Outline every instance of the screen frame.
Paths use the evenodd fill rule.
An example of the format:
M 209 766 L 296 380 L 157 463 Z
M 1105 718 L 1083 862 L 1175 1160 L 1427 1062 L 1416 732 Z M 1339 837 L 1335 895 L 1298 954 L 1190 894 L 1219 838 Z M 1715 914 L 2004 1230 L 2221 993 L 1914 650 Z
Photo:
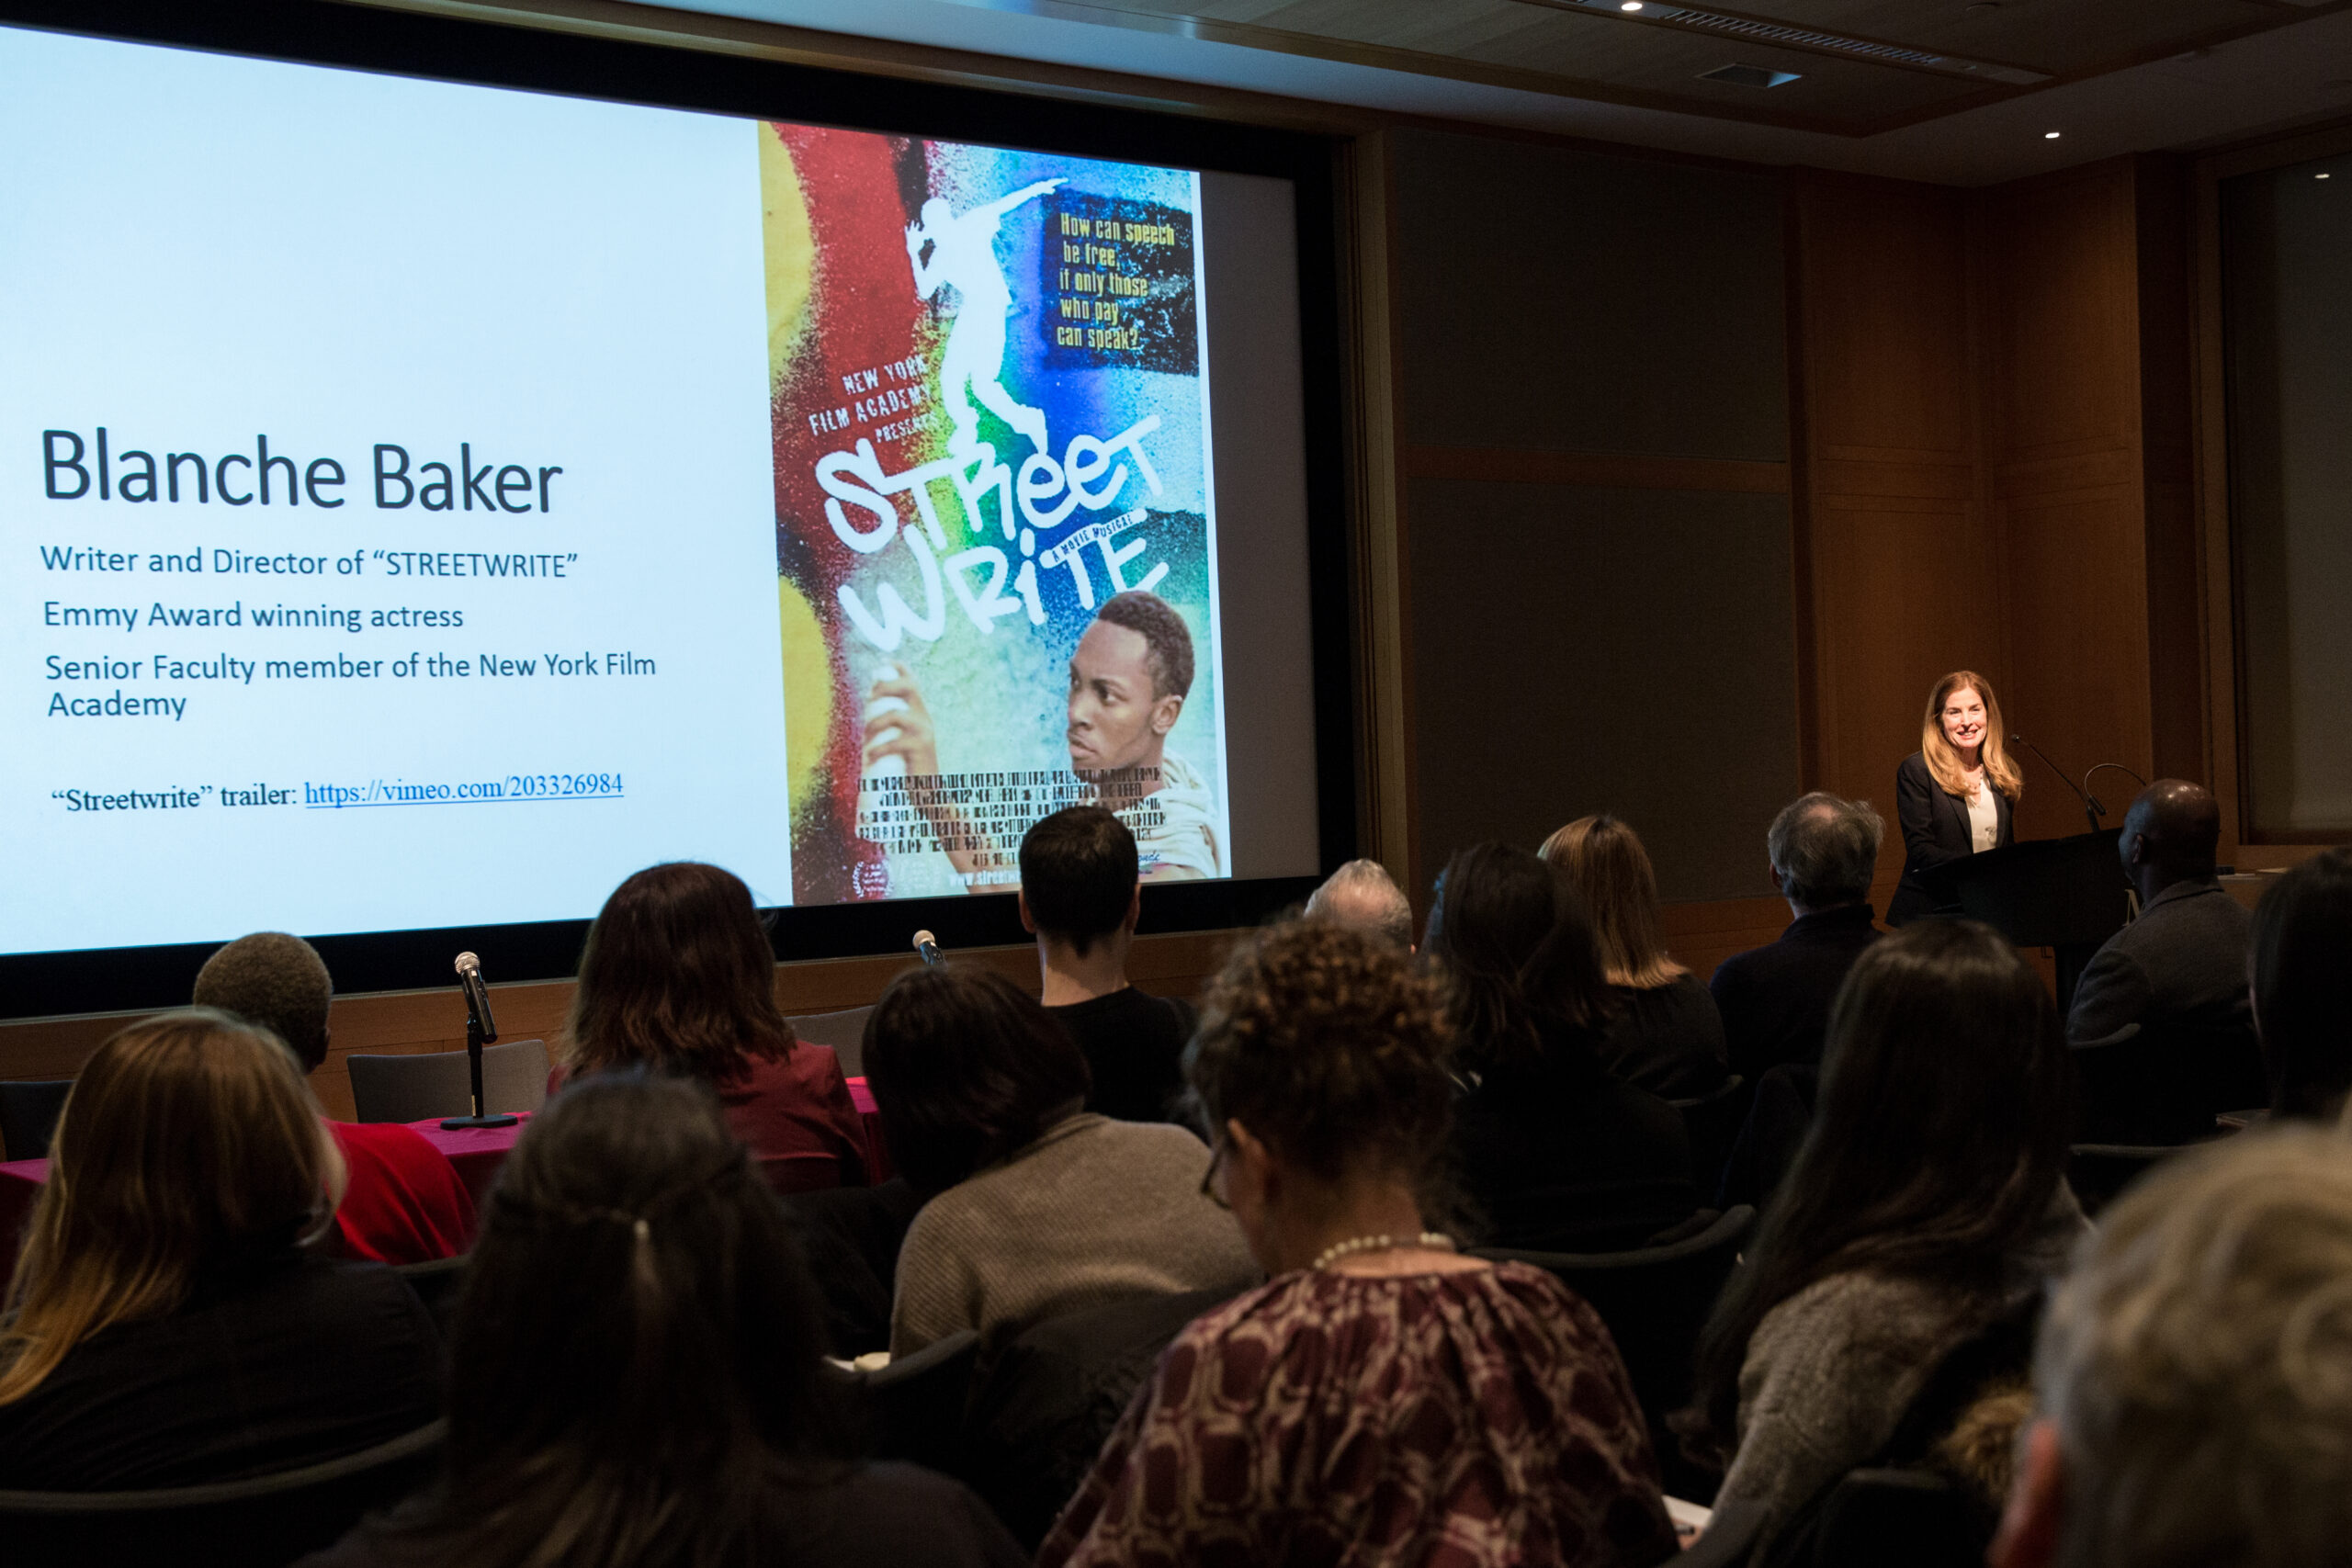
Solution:
M 1035 94 L 959 85 L 498 21 L 311 0 L 254 0 L 232 6 L 189 7 L 152 0 L 0 0 L 1 26 L 466 85 L 1280 178 L 1294 185 L 1307 511 L 1308 586 L 1319 867 L 1326 873 L 1358 852 L 1351 533 L 1347 502 L 1340 187 L 1345 140 Z M 471 949 L 495 982 L 571 979 L 589 922 L 583 919 L 357 933 L 308 933 L 345 994 L 447 986 L 455 953 Z M 0 954 L 0 1020 L 179 1005 L 218 942 Z M 928 927 L 947 948 L 1026 942 L 1014 897 L 994 894 L 765 910 L 779 961 L 850 958 L 907 951 L 912 931 Z M 1304 898 L 1317 878 L 1295 876 L 1155 885 L 1143 904 L 1145 934 L 1209 931 L 1253 924 Z M 443 874 L 463 879 L 468 868 L 457 861 Z

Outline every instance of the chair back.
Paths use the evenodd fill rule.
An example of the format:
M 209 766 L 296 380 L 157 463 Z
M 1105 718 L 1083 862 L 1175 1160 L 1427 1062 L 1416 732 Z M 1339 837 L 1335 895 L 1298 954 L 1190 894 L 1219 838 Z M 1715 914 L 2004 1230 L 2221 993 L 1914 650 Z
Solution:
M 755 1156 L 755 1159 L 771 1189 L 780 1194 L 804 1193 L 856 1184 L 845 1181 L 842 1158 L 819 1151 L 805 1151 L 781 1154 Z
M 1745 1077 L 1733 1073 L 1715 1089 L 1702 1097 L 1670 1100 L 1682 1116 L 1691 1148 L 1695 1179 L 1702 1196 L 1713 1194 L 1718 1188 L 1724 1165 L 1746 1114 L 1747 1099 Z
M 394 1055 L 353 1055 L 345 1057 L 357 1121 L 363 1122 L 410 1122 L 431 1118 L 465 1116 L 470 1112 L 470 1077 L 467 1052 L 462 1051 Z M 546 1099 L 550 1057 L 544 1040 L 530 1039 L 485 1046 L 482 1052 L 485 1113 L 529 1112 L 538 1110 Z
M 2069 1148 L 2068 1181 L 2086 1215 L 2094 1218 L 2148 1170 L 2185 1147 L 2179 1145 L 2142 1145 L 2101 1144 L 2075 1144 Z
M 876 1455 L 881 1459 L 905 1461 L 950 1473 L 958 1471 L 967 1407 L 980 1345 L 978 1333 L 963 1329 L 869 1373 L 854 1374 L 870 1417 Z
M 433 1425 L 353 1455 L 269 1476 L 190 1487 L 118 1493 L 59 1493 L 0 1491 L 0 1538 L 10 1562 L 53 1568 L 119 1568 L 124 1564 L 201 1562 L 210 1568 L 279 1568 L 336 1541 L 368 1512 L 396 1503 L 429 1480 L 439 1462 L 447 1422 Z
M 469 1253 L 453 1257 L 395 1266 L 397 1272 L 406 1280 L 434 1318 L 446 1341 L 449 1337 L 469 1262 Z
M 2073 1047 L 2080 1093 L 2076 1136 L 2087 1143 L 2147 1145 L 2185 1144 L 2213 1136 L 2218 1114 L 2268 1102 L 2258 1043 L 2250 1027 L 2242 1024 L 2215 1027 L 2160 1024 L 2128 1026 L 2111 1037 Z
M 1615 1341 L 1650 1427 L 1655 1448 L 1671 1485 L 1678 1478 L 1673 1459 L 1680 1450 L 1666 1425 L 1667 1415 L 1686 1404 L 1690 1396 L 1692 1362 L 1700 1332 L 1736 1262 L 1739 1247 L 1754 1224 L 1755 1209 L 1742 1204 L 1721 1214 L 1698 1234 L 1667 1246 L 1606 1254 L 1564 1254 L 1478 1249 L 1477 1256 L 1526 1263 L 1550 1272 L 1595 1309 Z
M 787 1018 L 796 1038 L 832 1048 L 840 1061 L 844 1077 L 863 1077 L 862 1050 L 865 1022 L 875 1009 L 870 1005 L 834 1011 Z
M 1812 1568 L 1880 1568 L 1897 1562 L 1906 1568 L 1982 1568 L 1991 1533 L 1976 1509 L 1951 1482 L 1939 1474 L 1917 1470 L 1864 1469 L 1849 1472 L 1831 1491 L 1820 1515 L 1811 1561 Z
M 0 1082 L 0 1156 L 10 1162 L 47 1157 L 52 1136 L 74 1079 L 58 1080 L 22 1080 Z

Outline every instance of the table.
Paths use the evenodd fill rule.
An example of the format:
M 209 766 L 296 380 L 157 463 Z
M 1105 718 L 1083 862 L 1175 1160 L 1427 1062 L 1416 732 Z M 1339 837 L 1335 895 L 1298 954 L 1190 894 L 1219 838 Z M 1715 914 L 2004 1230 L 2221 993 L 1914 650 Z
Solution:
M 499 1170 L 531 1118 L 525 1112 L 516 1123 L 503 1127 L 444 1129 L 436 1118 L 409 1124 L 450 1160 L 478 1206 L 486 1199 Z M 20 1240 L 49 1171 L 46 1158 L 0 1163 L 0 1282 L 13 1275 Z M 864 1077 L 847 1079 L 850 1095 L 863 1122 L 870 1182 L 878 1184 L 894 1174 L 877 1110 Z

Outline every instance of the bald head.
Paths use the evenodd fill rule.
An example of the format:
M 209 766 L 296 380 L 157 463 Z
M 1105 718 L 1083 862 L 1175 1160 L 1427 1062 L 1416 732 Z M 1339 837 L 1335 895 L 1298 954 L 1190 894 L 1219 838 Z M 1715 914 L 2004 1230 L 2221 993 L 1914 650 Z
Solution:
M 2131 803 L 2118 846 L 2127 868 L 2143 886 L 2143 898 L 2177 882 L 2214 875 L 2222 822 L 2217 801 L 2207 788 L 2188 781 L 2165 778 L 2143 789 Z
M 1412 947 L 1413 921 L 1409 901 L 1380 863 L 1360 858 L 1340 867 L 1307 899 L 1306 916 L 1353 931 L 1404 951 Z

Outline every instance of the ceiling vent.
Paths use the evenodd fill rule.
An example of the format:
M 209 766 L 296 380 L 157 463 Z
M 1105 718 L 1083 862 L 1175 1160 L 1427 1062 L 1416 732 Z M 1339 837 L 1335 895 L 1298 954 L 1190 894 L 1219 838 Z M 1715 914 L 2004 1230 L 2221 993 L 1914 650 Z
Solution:
M 1777 87 L 1800 80 L 1802 74 L 1743 64 L 1733 63 L 1700 74 L 1700 79 L 1721 82 L 1758 89 Z
M 1644 25 L 1668 27 L 1887 66 L 2022 85 L 2036 85 L 2052 79 L 2049 73 L 1721 11 L 1667 4 L 1646 3 L 1636 12 L 1625 10 L 1621 0 L 1521 0 L 1524 4 L 1610 17 Z

